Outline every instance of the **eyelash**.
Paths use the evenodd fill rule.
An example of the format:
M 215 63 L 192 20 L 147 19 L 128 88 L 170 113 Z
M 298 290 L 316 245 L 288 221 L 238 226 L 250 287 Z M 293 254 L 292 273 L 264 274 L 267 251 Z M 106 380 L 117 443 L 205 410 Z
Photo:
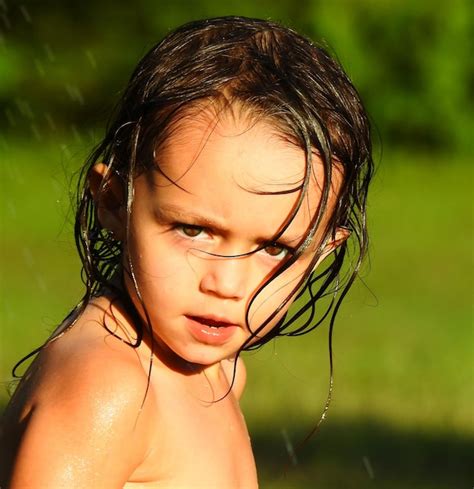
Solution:
M 277 242 L 269 242 L 261 245 L 258 249 L 264 251 L 269 248 L 276 248 L 280 250 L 277 254 L 273 254 L 266 252 L 267 256 L 273 259 L 283 259 L 294 254 L 296 249 Z M 184 237 L 188 239 L 193 239 L 199 237 L 201 233 L 206 232 L 206 228 L 198 225 L 186 224 L 182 223 L 178 223 L 173 226 L 174 230 L 175 229 Z M 192 235 L 193 230 L 198 232 L 194 235 Z M 279 255 L 284 252 L 283 256 Z M 191 230 L 191 234 L 187 233 Z

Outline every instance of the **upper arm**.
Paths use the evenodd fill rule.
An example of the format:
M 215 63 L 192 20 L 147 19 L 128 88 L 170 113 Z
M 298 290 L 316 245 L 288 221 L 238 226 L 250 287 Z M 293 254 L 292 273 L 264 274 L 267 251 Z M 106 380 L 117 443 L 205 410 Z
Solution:
M 122 487 L 144 456 L 147 437 L 144 428 L 145 420 L 139 417 L 147 415 L 140 410 L 145 388 L 140 372 L 116 361 L 112 366 L 99 362 L 92 362 L 81 369 L 72 362 L 39 395 L 29 414 L 19 443 L 11 478 L 10 488 L 77 487 Z
M 239 400 L 243 393 L 245 387 L 246 381 L 246 368 L 244 362 L 240 356 L 236 360 L 233 358 L 226 359 L 222 361 L 222 365 L 227 378 L 229 383 L 232 383 L 233 379 L 232 390 L 235 397 Z M 235 372 L 235 378 L 234 375 L 234 370 Z

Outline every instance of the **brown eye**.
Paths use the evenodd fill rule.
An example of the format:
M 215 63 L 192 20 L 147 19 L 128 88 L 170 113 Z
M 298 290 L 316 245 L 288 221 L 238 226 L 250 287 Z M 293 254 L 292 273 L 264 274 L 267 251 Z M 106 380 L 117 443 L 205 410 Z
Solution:
M 287 247 L 280 245 L 277 243 L 271 243 L 263 248 L 266 254 L 272 257 L 277 258 L 285 258 L 289 251 Z
M 193 238 L 197 237 L 203 232 L 203 228 L 198 226 L 186 225 L 183 224 L 176 227 L 181 231 L 182 235 L 183 233 L 186 237 Z

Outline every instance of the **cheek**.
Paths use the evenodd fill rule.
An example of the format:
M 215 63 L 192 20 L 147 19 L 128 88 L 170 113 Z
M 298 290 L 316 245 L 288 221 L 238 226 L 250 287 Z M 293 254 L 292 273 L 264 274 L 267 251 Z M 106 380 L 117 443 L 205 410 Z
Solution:
M 131 241 L 128 248 L 130 255 L 134 271 L 140 286 L 150 286 L 162 288 L 164 293 L 168 291 L 176 293 L 177 286 L 182 287 L 188 285 L 194 280 L 196 275 L 193 269 L 189 254 L 179 246 L 176 245 L 172 240 L 166 239 L 162 236 L 156 236 L 152 235 L 147 238 L 143 238 Z
M 301 287 L 299 283 L 309 263 L 298 263 L 285 272 L 280 276 L 270 282 L 256 297 L 250 308 L 249 319 L 250 330 L 256 331 L 280 306 L 288 297 L 289 299 L 283 307 L 263 330 L 258 335 L 259 338 L 265 336 L 278 322 L 288 310 Z

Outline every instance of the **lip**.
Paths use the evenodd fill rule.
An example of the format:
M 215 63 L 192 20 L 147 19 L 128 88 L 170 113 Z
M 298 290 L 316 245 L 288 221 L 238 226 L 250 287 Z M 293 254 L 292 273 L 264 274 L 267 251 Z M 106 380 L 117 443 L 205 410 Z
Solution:
M 240 327 L 236 324 L 231 322 L 224 318 L 213 316 L 200 316 L 186 315 L 187 322 L 187 326 L 192 336 L 198 341 L 205 344 L 218 346 L 224 344 L 231 339 L 234 334 Z

